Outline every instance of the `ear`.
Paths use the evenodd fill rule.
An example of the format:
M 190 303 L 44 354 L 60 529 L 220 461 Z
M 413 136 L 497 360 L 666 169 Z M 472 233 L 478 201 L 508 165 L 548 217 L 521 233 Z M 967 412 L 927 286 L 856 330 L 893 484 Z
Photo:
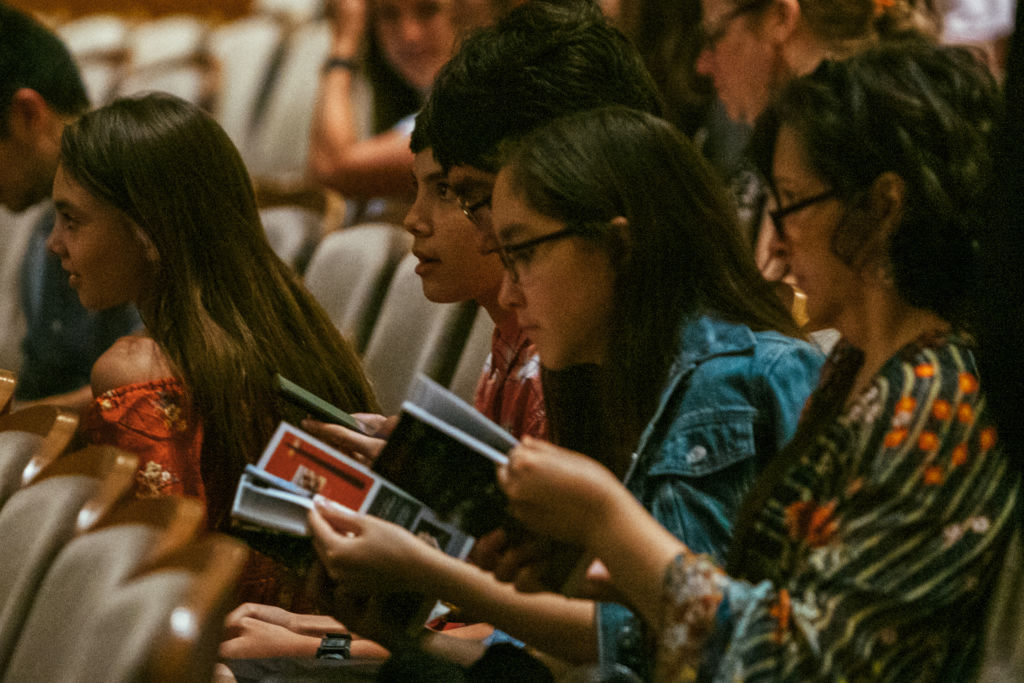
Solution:
M 146 234 L 139 225 L 126 215 L 122 214 L 128 228 L 133 234 L 140 244 L 143 250 L 143 255 L 147 262 L 156 267 L 161 261 L 159 252 L 155 245 Z
M 905 193 L 905 181 L 895 172 L 885 172 L 876 178 L 868 190 L 863 209 L 856 212 L 855 220 L 862 221 L 865 238 L 855 262 L 864 276 L 874 282 L 891 285 L 889 250 L 892 236 L 899 227 L 903 217 Z
M 760 30 L 765 38 L 776 45 L 786 44 L 790 38 L 796 31 L 800 23 L 801 15 L 799 0 L 773 0 L 773 2 L 761 16 Z
M 42 96 L 35 90 L 28 88 L 20 88 L 12 95 L 9 109 L 8 122 L 11 135 L 23 140 L 36 141 L 42 136 L 51 137 L 55 124 L 60 124 L 60 119 Z M 56 136 L 59 138 L 59 128 Z
M 890 171 L 882 174 L 873 182 L 868 194 L 868 209 L 871 217 L 879 227 L 879 234 L 888 239 L 898 227 L 902 219 L 905 194 L 905 181 L 897 174 Z

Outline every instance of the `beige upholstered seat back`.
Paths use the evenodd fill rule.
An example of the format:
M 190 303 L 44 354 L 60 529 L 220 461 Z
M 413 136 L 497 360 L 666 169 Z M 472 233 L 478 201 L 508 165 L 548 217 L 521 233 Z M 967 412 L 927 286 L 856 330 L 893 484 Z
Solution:
M 23 472 L 33 455 L 37 453 L 43 442 L 44 437 L 30 432 L 10 430 L 12 431 L 0 431 L 0 506 L 2 506 L 21 485 Z
M 73 538 L 58 554 L 38 589 L 4 674 L 3 681 L 71 681 L 90 656 L 112 657 L 117 643 L 104 642 L 92 637 L 93 630 L 120 587 L 137 574 L 159 564 L 161 560 L 192 543 L 204 525 L 204 513 L 201 503 L 190 499 L 168 497 L 130 501 L 117 509 L 96 529 Z
M 66 450 L 76 431 L 78 422 L 77 415 L 55 406 L 37 405 L 0 416 L 0 505 L 22 485 L 31 479 Z
M 101 655 L 96 649 L 81 648 L 80 658 L 71 665 L 72 671 L 62 680 L 86 682 L 97 681 L 209 681 L 214 666 L 224 618 L 234 597 L 234 588 L 248 552 L 241 543 L 223 536 L 208 536 L 198 544 L 184 548 L 180 556 L 120 584 L 109 594 L 90 625 L 89 638 L 96 644 L 109 644 Z
M 445 385 L 449 382 L 476 312 L 476 304 L 472 302 L 460 304 L 439 304 L 428 301 L 423 295 L 419 278 L 415 273 L 416 257 L 409 253 L 400 263 L 392 279 L 364 354 L 364 369 L 372 382 L 379 402 L 385 414 L 394 414 L 399 408 L 416 374 L 420 372 Z
M 451 391 L 469 403 L 473 403 L 475 390 L 480 378 L 483 367 L 491 349 L 491 342 L 495 325 L 485 309 L 479 307 L 472 327 L 464 345 L 449 385 Z
M 39 475 L 36 480 L 15 492 L 0 511 L 0 536 L 3 540 L 3 550 L 0 554 L 0 672 L 9 660 L 11 651 L 25 622 L 26 616 L 38 589 L 55 556 L 77 532 L 83 531 L 130 490 L 138 459 L 112 448 L 91 447 L 66 456 Z
M 305 281 L 309 290 L 328 313 L 332 321 L 342 334 L 353 343 L 357 351 L 361 352 L 365 347 L 397 263 L 409 250 L 410 236 L 396 226 L 381 223 L 361 225 L 331 233 L 322 239 L 313 254 L 305 274 Z

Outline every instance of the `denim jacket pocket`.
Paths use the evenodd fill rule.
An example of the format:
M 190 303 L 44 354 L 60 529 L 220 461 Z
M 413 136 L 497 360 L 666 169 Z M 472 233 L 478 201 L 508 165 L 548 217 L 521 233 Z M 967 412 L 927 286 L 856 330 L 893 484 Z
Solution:
M 746 459 L 754 457 L 756 453 L 754 427 L 757 411 L 754 407 L 744 406 L 724 409 L 710 408 L 687 412 L 675 419 L 660 447 L 660 456 L 649 471 L 648 476 L 676 476 L 699 477 L 714 473 Z

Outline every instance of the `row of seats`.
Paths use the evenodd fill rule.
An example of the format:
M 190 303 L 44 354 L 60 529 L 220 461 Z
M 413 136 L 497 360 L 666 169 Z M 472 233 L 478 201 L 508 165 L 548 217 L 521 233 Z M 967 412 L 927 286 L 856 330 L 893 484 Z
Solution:
M 319 3 L 263 2 L 249 16 L 217 24 L 196 15 L 173 15 L 137 23 L 112 13 L 86 16 L 56 27 L 79 63 L 95 103 L 100 104 L 117 95 L 153 89 L 164 90 L 206 105 L 239 147 L 254 178 L 286 183 L 303 175 L 320 66 L 330 44 L 328 23 L 317 15 Z M 430 304 L 423 298 L 407 236 L 392 226 L 372 224 L 333 232 L 322 238 L 325 218 L 322 209 L 290 205 L 264 208 L 260 213 L 273 248 L 283 259 L 305 275 L 309 288 L 363 355 L 366 368 L 386 412 L 396 412 L 413 376 L 421 371 L 470 400 L 488 348 L 492 326 L 485 313 L 472 304 L 448 306 Z M 15 348 L 14 333 L 0 352 Z M 15 283 L 5 283 L 3 290 L 16 293 Z
M 238 578 L 248 554 L 245 546 L 227 536 L 206 533 L 205 512 L 199 501 L 175 497 L 135 500 L 128 494 L 133 491 L 138 459 L 114 448 L 94 446 L 65 454 L 77 426 L 77 417 L 53 406 L 36 406 L 0 416 L 0 537 L 4 537 L 4 551 L 0 556 L 0 681 L 109 681 L 113 682 L 210 680 L 224 617 L 233 602 Z M 13 390 L 13 374 L 4 372 L 0 387 L 0 407 L 7 410 Z
M 329 49 L 330 33 L 327 21 L 321 17 L 275 12 L 258 12 L 219 24 L 199 15 L 179 14 L 136 22 L 117 14 L 88 15 L 59 25 L 57 31 L 75 57 L 94 105 L 101 105 L 116 97 L 155 89 L 169 92 L 208 109 L 236 143 L 253 177 L 295 181 L 304 173 L 320 66 Z M 361 87 L 358 111 L 368 112 L 368 91 Z
M 472 302 L 457 304 L 433 304 L 423 296 L 420 280 L 414 271 L 418 260 L 409 252 L 410 236 L 390 224 L 367 224 L 334 232 L 321 239 L 304 274 L 308 289 L 325 308 L 334 323 L 362 355 L 365 370 L 372 382 L 385 414 L 396 413 L 416 374 L 424 373 L 470 402 L 489 348 L 493 324 L 485 311 Z

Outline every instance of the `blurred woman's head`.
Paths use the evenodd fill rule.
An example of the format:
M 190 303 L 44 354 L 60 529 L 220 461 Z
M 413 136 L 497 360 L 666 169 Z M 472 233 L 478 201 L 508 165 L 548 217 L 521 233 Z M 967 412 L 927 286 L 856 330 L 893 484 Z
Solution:
M 372 0 L 372 19 L 373 33 L 388 63 L 409 85 L 421 92 L 427 92 L 441 66 L 451 57 L 454 49 L 457 30 L 454 21 L 453 0 Z
M 751 0 L 702 0 L 704 45 L 697 62 L 697 71 L 710 77 L 730 117 L 751 124 L 770 102 L 773 94 L 789 79 L 812 71 L 823 58 L 840 58 L 853 54 L 879 39 L 902 36 L 908 33 L 936 36 L 939 22 L 932 0 Z
M 368 33 L 365 57 L 365 70 L 374 95 L 373 131 L 378 133 L 388 130 L 402 119 L 418 110 L 437 73 L 454 51 L 457 33 L 456 18 L 459 14 L 453 6 L 455 0 L 370 0 L 370 29 Z
M 892 287 L 909 304 L 956 322 L 974 278 L 978 227 L 991 177 L 991 135 L 1000 107 L 999 90 L 988 71 L 972 54 L 962 49 L 936 46 L 923 40 L 880 45 L 842 62 L 827 62 L 813 74 L 791 82 L 759 123 L 752 148 L 775 193 L 777 207 L 772 216 L 800 286 L 808 293 L 808 314 L 827 325 L 855 302 L 860 282 Z M 844 279 L 850 282 L 849 290 L 835 290 Z

